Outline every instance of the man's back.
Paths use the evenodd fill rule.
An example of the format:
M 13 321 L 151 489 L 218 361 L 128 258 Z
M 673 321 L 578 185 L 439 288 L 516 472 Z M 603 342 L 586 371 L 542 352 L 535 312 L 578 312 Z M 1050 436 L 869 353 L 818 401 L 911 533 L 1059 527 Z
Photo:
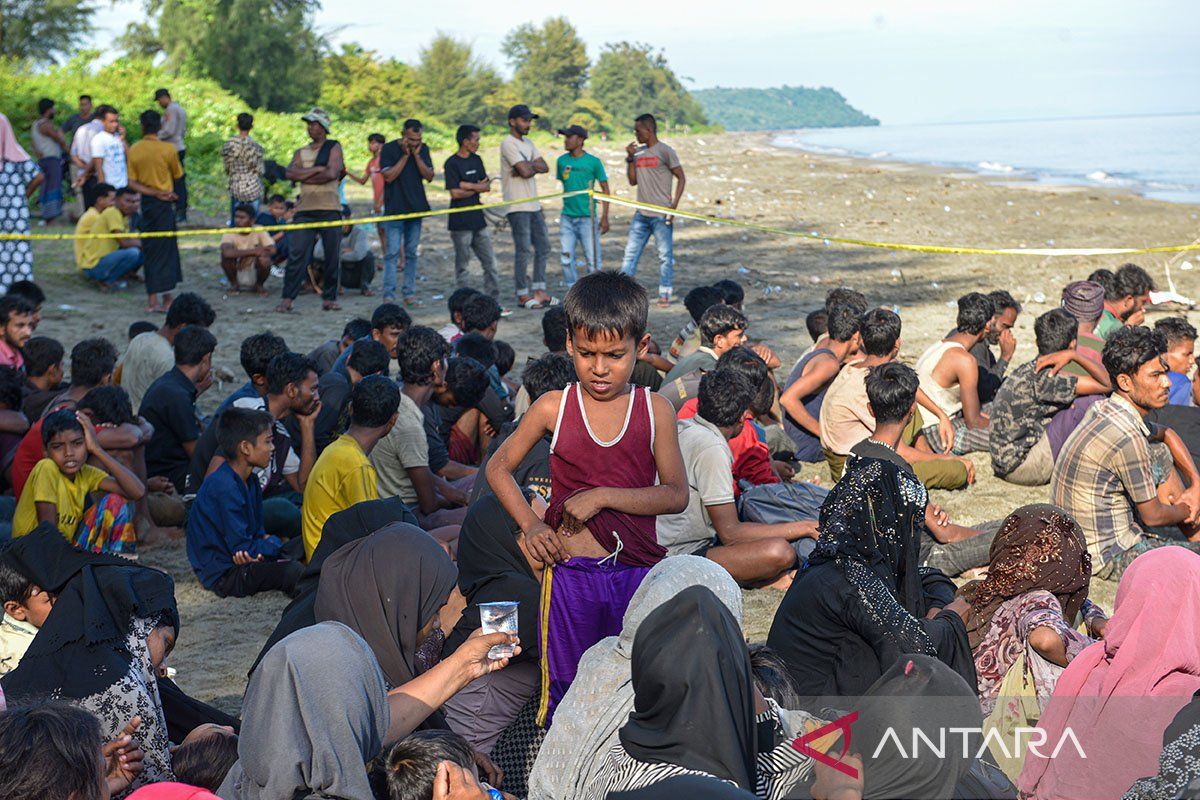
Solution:
M 865 379 L 870 369 L 855 365 L 845 365 L 826 390 L 819 417 L 822 444 L 837 455 L 847 456 L 853 446 L 872 434 L 875 426 L 873 417 L 868 410 Z
M 312 468 L 305 489 L 302 510 L 302 531 L 306 560 L 310 558 L 320 540 L 323 527 L 329 516 L 362 501 L 378 498 L 377 475 L 358 442 L 349 435 L 342 435 L 326 448 Z

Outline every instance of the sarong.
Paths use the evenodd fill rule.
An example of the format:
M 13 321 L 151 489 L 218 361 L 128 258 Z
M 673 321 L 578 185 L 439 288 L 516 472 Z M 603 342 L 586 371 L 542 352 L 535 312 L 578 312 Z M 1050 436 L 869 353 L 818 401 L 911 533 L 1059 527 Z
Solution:
M 38 164 L 44 176 L 39 200 L 42 219 L 48 221 L 55 219 L 62 214 L 63 202 L 63 161 L 61 157 L 51 157 L 38 160 Z
M 182 281 L 181 263 L 176 237 L 149 237 L 142 239 L 144 262 L 145 289 L 148 295 L 170 292 Z M 141 216 L 141 232 L 176 231 L 176 214 L 174 205 L 149 195 L 142 195 Z
M 631 599 L 651 567 L 622 564 L 611 557 L 604 559 L 575 557 L 546 568 L 543 578 L 539 625 L 539 650 L 542 676 L 537 723 L 546 729 L 550 726 L 554 709 L 572 683 L 583 653 L 604 638 L 621 634 L 624 615 Z
M 136 557 L 136 536 L 134 524 L 134 504 L 114 493 L 108 493 L 101 496 L 99 500 L 86 510 L 82 521 L 76 533 L 74 544 L 87 552 L 117 554 L 129 557 Z

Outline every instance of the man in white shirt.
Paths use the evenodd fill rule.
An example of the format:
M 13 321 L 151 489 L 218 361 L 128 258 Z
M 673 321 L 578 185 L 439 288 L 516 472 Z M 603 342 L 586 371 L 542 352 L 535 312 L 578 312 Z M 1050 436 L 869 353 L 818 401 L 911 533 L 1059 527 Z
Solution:
M 546 307 L 553 300 L 546 290 L 546 270 L 550 249 L 548 233 L 539 201 L 532 200 L 507 206 L 506 211 L 515 246 L 514 278 L 517 300 L 523 307 L 534 310 Z M 524 200 L 538 197 L 536 175 L 548 173 L 548 166 L 535 145 L 527 136 L 537 115 L 533 114 L 527 105 L 520 104 L 512 107 L 507 115 L 510 134 L 503 140 L 500 149 L 502 191 L 504 201 Z M 531 284 L 527 272 L 531 251 L 533 256 L 533 275 Z
M 95 120 L 77 131 L 76 139 L 95 123 L 99 123 L 99 127 L 91 136 L 89 142 L 85 137 L 79 148 L 80 157 L 85 160 L 84 169 L 72 183 L 76 188 L 84 187 L 86 208 L 94 204 L 94 187 L 91 193 L 86 187 L 106 183 L 118 190 L 128 184 L 126 156 L 127 146 L 123 129 L 120 124 L 118 111 L 113 106 L 103 105 L 97 110 Z

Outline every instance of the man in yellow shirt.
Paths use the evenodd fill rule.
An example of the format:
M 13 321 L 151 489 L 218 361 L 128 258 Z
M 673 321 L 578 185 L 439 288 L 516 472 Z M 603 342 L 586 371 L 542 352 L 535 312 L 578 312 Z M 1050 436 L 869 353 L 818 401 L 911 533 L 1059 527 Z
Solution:
M 174 184 L 183 174 L 175 146 L 158 138 L 162 123 L 161 114 L 149 109 L 140 115 L 143 138 L 130 147 L 127 156 L 129 186 L 142 195 L 142 229 L 143 233 L 175 231 L 176 217 Z M 171 294 L 182 279 L 181 263 L 176 237 L 147 237 L 144 246 L 144 270 L 148 312 L 165 311 L 171 301 Z
M 86 277 L 97 282 L 105 289 L 117 288 L 121 279 L 127 274 L 137 270 L 142 264 L 141 240 L 131 235 L 116 238 L 76 239 L 74 245 L 77 266 Z M 84 213 L 76 225 L 76 234 L 129 234 L 129 219 L 137 212 L 140 199 L 137 192 L 127 187 L 117 190 L 107 184 L 98 184 L 95 189 L 97 194 L 95 205 Z
M 321 538 L 326 520 L 335 513 L 363 501 L 378 499 L 377 474 L 368 457 L 375 444 L 389 433 L 396 421 L 400 402 L 400 390 L 394 381 L 381 375 L 364 377 L 353 388 L 350 401 L 351 421 L 347 432 L 328 445 L 314 464 L 305 487 L 302 510 L 302 532 L 306 561 L 311 558 Z

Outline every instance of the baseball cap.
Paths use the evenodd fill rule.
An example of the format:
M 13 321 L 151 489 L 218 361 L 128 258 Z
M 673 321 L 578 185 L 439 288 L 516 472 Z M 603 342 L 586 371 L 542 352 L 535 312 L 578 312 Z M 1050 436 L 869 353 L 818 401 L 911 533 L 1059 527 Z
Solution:
M 520 118 L 529 119 L 537 119 L 540 117 L 533 113 L 527 105 L 523 104 L 519 104 L 511 107 L 508 113 L 508 119 Z
M 577 125 L 571 125 L 565 128 L 558 129 L 557 134 L 564 136 L 570 136 L 574 135 L 585 139 L 589 136 L 587 130 L 581 126 Z
M 309 112 L 302 116 L 302 120 L 306 122 L 316 122 L 322 125 L 322 126 L 328 133 L 331 128 L 331 121 L 328 113 L 319 107 L 313 107 Z

